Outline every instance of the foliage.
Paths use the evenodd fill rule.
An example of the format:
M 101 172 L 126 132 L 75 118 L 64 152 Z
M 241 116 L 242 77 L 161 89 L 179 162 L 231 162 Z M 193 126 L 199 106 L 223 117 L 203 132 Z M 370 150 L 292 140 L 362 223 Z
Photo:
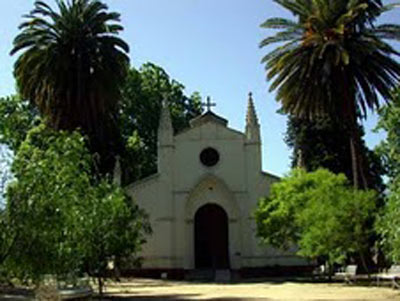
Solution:
M 2 263 L 5 257 L 8 252 L 8 244 L 7 240 L 8 226 L 5 219 L 5 192 L 7 185 L 12 179 L 12 175 L 10 170 L 11 160 L 12 155 L 8 149 L 4 146 L 0 146 L 0 285 L 6 277 L 6 272 L 2 267 Z
M 324 258 L 331 267 L 335 263 L 343 263 L 350 254 L 357 252 L 363 254 L 367 245 L 368 231 L 364 226 L 368 223 L 375 210 L 375 192 L 355 190 L 349 187 L 346 177 L 342 174 L 337 175 L 323 169 L 308 173 L 301 169 L 292 171 L 288 176 L 272 186 L 270 196 L 260 200 L 255 214 L 257 226 L 257 236 L 266 244 L 283 249 L 287 249 L 294 246 L 298 246 L 298 254 L 311 259 Z
M 377 230 L 382 236 L 382 243 L 386 250 L 386 254 L 392 261 L 396 263 L 400 262 L 400 131 L 400 90 L 398 89 L 394 94 L 393 101 L 391 104 L 384 107 L 380 110 L 380 118 L 377 129 L 386 131 L 387 135 L 386 139 L 377 147 L 377 152 L 382 158 L 388 171 L 389 185 L 389 193 L 387 197 L 385 207 L 380 218 L 377 223 Z
M 5 212 L 3 208 L 0 208 L 0 285 L 4 283 L 8 282 L 8 277 L 7 272 L 4 265 L 4 262 L 9 253 L 10 247 L 9 237 L 8 236 L 10 232 L 9 228 L 7 222 L 6 224 Z
M 39 124 L 40 120 L 37 111 L 33 105 L 27 101 L 24 101 L 17 95 L 6 97 L 0 97 L 0 143 L 7 145 L 12 151 L 16 152 L 23 141 L 25 140 L 27 132 L 35 126 Z
M 374 21 L 383 13 L 395 7 L 394 5 L 382 6 L 381 1 L 353 0 L 322 1 L 300 0 L 273 0 L 294 14 L 296 21 L 280 18 L 267 19 L 261 26 L 268 29 L 279 29 L 278 33 L 263 40 L 259 47 L 263 47 L 276 43 L 282 44 L 266 55 L 262 61 L 266 67 L 268 80 L 272 79 L 271 90 L 278 90 L 277 99 L 281 104 L 284 112 L 299 117 L 312 119 L 316 117 L 335 118 L 348 126 L 351 150 L 354 186 L 358 187 L 358 173 L 363 178 L 363 188 L 367 187 L 360 155 L 360 139 L 357 129 L 357 118 L 367 114 L 368 108 L 373 110 L 379 107 L 379 95 L 389 101 L 392 88 L 396 86 L 400 78 L 400 64 L 392 57 L 400 54 L 384 40 L 391 39 L 399 40 L 400 36 L 400 26 L 391 24 L 374 25 Z
M 400 38 L 399 26 L 387 24 L 375 26 L 365 23 L 361 23 L 362 27 L 358 26 L 369 8 L 368 1 L 358 0 L 352 1 L 342 0 L 334 1 L 280 0 L 276 2 L 292 12 L 299 20 L 295 21 L 277 18 L 269 19 L 261 25 L 265 28 L 280 29 L 279 33 L 262 41 L 260 47 L 279 42 L 286 43 L 264 57 L 269 79 L 274 78 L 271 89 L 278 88 L 277 100 L 281 101 L 284 110 L 296 115 L 307 116 L 335 111 L 340 116 L 347 113 L 342 110 L 349 106 L 345 102 L 357 102 L 361 111 L 366 115 L 366 108 L 378 108 L 378 91 L 385 99 L 390 99 L 390 89 L 395 86 L 400 76 L 400 66 L 391 56 L 399 53 L 382 39 L 396 39 Z M 375 17 L 379 16 L 381 12 L 375 13 Z
M 124 182 L 128 183 L 156 172 L 157 168 L 156 164 L 157 160 L 157 131 L 158 127 L 162 101 L 167 100 L 170 108 L 172 121 L 175 132 L 178 132 L 189 126 L 189 120 L 201 113 L 201 99 L 198 92 L 189 97 L 184 94 L 184 86 L 175 80 L 170 78 L 168 74 L 160 67 L 151 63 L 146 63 L 138 70 L 132 68 L 129 72 L 126 82 L 122 90 L 123 99 L 121 103 L 121 109 L 120 128 L 127 150 L 122 159 L 124 168 Z
M 120 88 L 125 78 L 128 68 L 129 59 L 127 55 L 129 47 L 118 35 L 123 28 L 119 23 L 120 17 L 118 13 L 108 12 L 108 7 L 99 0 L 71 0 L 69 1 L 56 1 L 57 11 L 43 1 L 35 1 L 33 10 L 25 16 L 26 20 L 20 26 L 21 32 L 16 36 L 11 54 L 21 53 L 15 64 L 14 73 L 23 99 L 27 99 L 36 105 L 48 124 L 55 129 L 72 130 L 79 128 L 90 138 L 90 145 L 92 152 L 98 152 L 103 156 L 110 156 L 109 152 L 114 153 L 118 145 L 118 132 L 115 127 L 118 104 L 120 97 Z
M 78 132 L 55 131 L 42 124 L 30 131 L 25 142 L 21 146 L 15 158 L 12 169 L 16 179 L 7 189 L 7 206 L 4 216 L 5 223 L 9 228 L 6 239 L 8 251 L 4 264 L 16 277 L 24 279 L 26 277 L 38 281 L 46 274 L 52 274 L 64 277 L 86 272 L 99 277 L 103 275 L 108 261 L 116 257 L 136 254 L 149 231 L 149 226 L 145 215 L 124 193 L 121 189 L 103 179 L 98 180 L 93 178 L 92 171 L 93 160 L 86 147 L 84 139 Z
M 5 146 L 0 146 L 0 210 L 5 207 L 4 199 L 6 188 L 8 184 L 12 179 L 13 177 L 11 171 L 12 152 Z
M 23 101 L 17 94 L 12 96 L 4 97 L 0 97 L 0 208 L 4 208 L 4 193 L 7 185 L 12 177 L 10 169 L 13 155 L 18 149 L 21 144 L 25 139 L 28 131 L 40 123 L 40 119 L 37 111 L 32 104 L 27 101 Z
M 162 68 L 151 63 L 147 63 L 137 70 L 133 68 L 129 71 L 127 79 L 122 88 L 122 100 L 120 104 L 119 133 L 123 138 L 124 151 L 121 153 L 125 184 L 157 172 L 157 132 L 162 101 L 167 98 L 170 108 L 172 121 L 175 132 L 181 131 L 189 126 L 189 120 L 201 113 L 201 96 L 196 92 L 189 97 L 185 95 L 183 85 L 170 77 Z M 29 102 L 20 100 L 19 96 L 0 98 L 0 124 L 3 134 L 0 138 L 1 142 L 11 147 L 14 152 L 18 150 L 19 146 L 25 138 L 27 132 L 41 121 L 36 110 Z
M 380 242 L 385 252 L 384 253 L 386 257 L 390 261 L 394 263 L 400 263 L 400 197 L 400 190 L 398 184 L 391 189 L 390 194 L 386 200 L 385 206 L 376 224 L 377 231 L 381 236 L 381 240 Z
M 303 119 L 289 116 L 285 140 L 287 144 L 292 150 L 292 168 L 300 165 L 308 171 L 314 171 L 320 168 L 325 168 L 336 174 L 343 173 L 352 182 L 352 174 L 350 150 L 348 142 L 349 131 L 343 123 L 327 118 L 316 118 L 313 120 Z M 363 138 L 360 144 L 367 180 L 367 188 L 383 193 L 385 186 L 381 177 L 386 173 L 379 157 L 376 153 L 368 149 Z M 364 136 L 363 127 L 359 126 L 360 137 Z

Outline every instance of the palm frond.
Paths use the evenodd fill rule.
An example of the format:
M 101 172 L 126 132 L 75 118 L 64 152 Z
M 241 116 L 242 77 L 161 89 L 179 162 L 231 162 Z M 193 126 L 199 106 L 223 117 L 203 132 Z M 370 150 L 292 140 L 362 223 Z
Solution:
M 298 23 L 288 19 L 282 18 L 270 18 L 260 25 L 260 27 L 265 28 L 276 29 L 280 29 L 297 28 L 295 29 L 301 28 Z
M 275 2 L 292 12 L 298 20 L 294 21 L 277 18 L 269 19 L 263 24 L 265 28 L 275 28 L 283 30 L 274 35 L 267 37 L 260 43 L 260 47 L 264 47 L 274 43 L 285 43 L 272 50 L 263 57 L 262 62 L 265 66 L 268 80 L 273 80 L 270 86 L 270 90 L 277 90 L 277 99 L 282 105 L 283 110 L 296 115 L 312 116 L 316 114 L 326 114 L 330 111 L 336 114 L 346 114 L 345 109 L 348 104 L 344 99 L 352 99 L 363 113 L 370 109 L 376 109 L 379 102 L 378 94 L 385 98 L 389 96 L 391 89 L 400 81 L 400 64 L 390 56 L 399 56 L 400 53 L 385 41 L 387 39 L 398 40 L 400 36 L 400 26 L 389 24 L 375 26 L 374 19 L 387 9 L 393 9 L 396 5 L 384 7 L 380 0 L 338 0 L 334 1 L 316 0 L 280 0 Z M 293 32 L 286 31 L 296 28 Z
M 119 23 L 120 14 L 107 11 L 108 6 L 97 0 L 74 0 L 68 1 L 56 0 L 56 10 L 43 1 L 35 1 L 33 10 L 26 16 L 26 20 L 20 25 L 21 32 L 15 37 L 11 54 L 21 53 L 14 66 L 14 72 L 22 95 L 37 105 L 41 113 L 46 116 L 52 126 L 56 128 L 67 129 L 81 128 L 87 134 L 99 133 L 103 127 L 98 125 L 104 123 L 114 115 L 120 95 L 119 88 L 122 83 L 127 72 L 129 45 L 117 36 L 123 28 Z

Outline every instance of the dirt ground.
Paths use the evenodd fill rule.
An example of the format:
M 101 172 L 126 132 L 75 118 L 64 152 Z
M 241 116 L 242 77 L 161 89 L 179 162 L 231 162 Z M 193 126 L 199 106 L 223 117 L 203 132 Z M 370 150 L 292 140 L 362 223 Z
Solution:
M 339 301 L 378 301 L 395 300 L 400 301 L 400 291 L 385 287 L 349 285 L 337 283 L 312 283 L 283 281 L 259 280 L 247 283 L 231 284 L 197 283 L 139 279 L 131 279 L 120 282 L 108 282 L 106 289 L 106 294 L 104 300 L 109 300 L 128 301 L 132 300 L 147 301 L 172 301 L 189 300 L 250 301 L 254 300 L 269 301 L 281 301 L 285 300 L 296 301 Z M 33 300 L 32 292 L 21 290 L 10 291 L 6 292 L 0 290 L 0 300 L 14 301 Z
M 322 283 L 304 283 L 280 281 L 260 281 L 248 283 L 230 284 L 195 283 L 137 279 L 124 282 L 120 283 L 109 283 L 106 290 L 108 300 L 145 300 L 154 301 L 165 300 L 169 301 L 176 300 L 231 300 L 235 301 L 254 300 L 276 301 L 280 300 L 335 301 L 333 300 L 359 301 L 363 300 L 368 301 L 400 300 L 400 291 L 389 288 L 378 287 L 374 286 L 364 286 L 350 285 L 335 283 L 330 284 Z

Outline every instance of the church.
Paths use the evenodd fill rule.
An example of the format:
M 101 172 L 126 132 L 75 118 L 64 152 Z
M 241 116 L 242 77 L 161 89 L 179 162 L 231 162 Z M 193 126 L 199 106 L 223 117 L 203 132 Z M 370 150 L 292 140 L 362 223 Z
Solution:
M 143 269 L 162 271 L 188 271 L 201 269 L 239 271 L 245 269 L 275 267 L 303 267 L 309 264 L 305 260 L 295 256 L 294 251 L 283 252 L 260 244 L 255 234 L 255 224 L 253 213 L 260 198 L 268 195 L 271 184 L 279 180 L 279 178 L 262 170 L 260 127 L 251 93 L 250 92 L 247 107 L 245 132 L 229 128 L 227 120 L 211 111 L 211 105 L 208 98 L 208 110 L 203 114 L 191 120 L 189 128 L 174 135 L 168 105 L 163 105 L 158 132 L 158 172 L 125 188 L 127 192 L 149 215 L 153 233 L 143 247 L 141 255 L 143 259 Z

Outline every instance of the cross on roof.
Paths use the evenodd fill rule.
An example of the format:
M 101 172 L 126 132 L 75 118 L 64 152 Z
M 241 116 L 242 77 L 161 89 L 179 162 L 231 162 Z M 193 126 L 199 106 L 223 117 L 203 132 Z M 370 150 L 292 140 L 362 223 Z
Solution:
M 208 112 L 211 111 L 211 107 L 215 107 L 216 105 L 216 103 L 212 103 L 210 97 L 207 97 L 207 99 L 206 103 L 202 103 L 203 108 L 204 107 L 207 107 L 207 110 Z

